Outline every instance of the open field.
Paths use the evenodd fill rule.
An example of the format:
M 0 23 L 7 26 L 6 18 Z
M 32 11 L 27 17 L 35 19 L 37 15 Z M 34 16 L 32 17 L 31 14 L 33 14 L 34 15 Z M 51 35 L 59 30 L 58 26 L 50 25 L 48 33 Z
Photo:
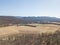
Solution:
M 60 45 L 60 26 L 59 25 L 47 24 L 26 24 L 28 25 L 18 26 L 16 25 L 4 27 L 0 27 L 0 45 Z
M 32 25 L 37 27 L 25 26 L 15 26 L 17 25 L 5 27 L 0 27 L 0 35 L 8 35 L 21 33 L 27 34 L 26 33 L 28 34 L 31 33 L 32 34 L 45 33 L 53 33 L 57 30 L 60 30 L 60 26 L 59 25 L 47 24 L 29 24 L 27 25 Z

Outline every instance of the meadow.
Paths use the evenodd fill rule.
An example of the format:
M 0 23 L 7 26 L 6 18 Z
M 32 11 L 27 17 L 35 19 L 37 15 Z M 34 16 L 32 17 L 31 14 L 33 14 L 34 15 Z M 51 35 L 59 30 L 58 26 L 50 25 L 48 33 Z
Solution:
M 17 25 L 9 26 L 4 27 L 0 27 L 0 45 L 60 45 L 60 26 L 59 25 L 49 24 L 28 24 L 26 25 L 21 26 Z

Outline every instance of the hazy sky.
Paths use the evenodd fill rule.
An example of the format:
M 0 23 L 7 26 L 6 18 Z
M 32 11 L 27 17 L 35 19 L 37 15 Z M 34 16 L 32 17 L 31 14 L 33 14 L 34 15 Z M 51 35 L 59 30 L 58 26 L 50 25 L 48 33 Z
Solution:
M 6 16 L 4 15 L 11 16 L 9 15 L 13 16 L 11 15 L 15 16 L 13 15 L 18 16 L 16 15 L 21 16 L 50 16 L 54 17 L 52 16 L 56 17 L 60 17 L 60 0 L 0 0 L 0 15 L 2 15 Z

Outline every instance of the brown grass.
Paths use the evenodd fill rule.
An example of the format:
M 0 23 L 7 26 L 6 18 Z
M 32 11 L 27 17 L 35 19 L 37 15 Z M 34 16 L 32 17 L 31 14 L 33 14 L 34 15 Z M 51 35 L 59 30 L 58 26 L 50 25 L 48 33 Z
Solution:
M 29 35 L 29 33 L 33 34 L 44 33 L 54 33 L 56 30 L 60 30 L 59 27 L 60 29 L 60 26 L 51 24 L 28 24 L 30 25 L 34 25 L 38 27 L 34 27 L 24 26 L 12 26 L 4 27 L 0 27 L 0 34 L 1 36 L 6 35 L 16 34 L 21 33 L 26 33 L 24 34 L 28 33 Z

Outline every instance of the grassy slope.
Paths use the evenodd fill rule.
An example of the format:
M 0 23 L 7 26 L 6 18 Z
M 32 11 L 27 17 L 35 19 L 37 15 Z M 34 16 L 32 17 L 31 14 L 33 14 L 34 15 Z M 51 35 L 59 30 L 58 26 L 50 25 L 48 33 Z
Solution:
M 8 35 L 21 33 L 24 34 L 22 33 L 26 34 L 27 32 L 27 34 L 31 33 L 32 34 L 45 33 L 46 32 L 47 33 L 51 33 L 52 32 L 53 33 L 57 30 L 60 30 L 59 27 L 60 29 L 60 26 L 51 24 L 28 24 L 30 25 L 34 25 L 38 27 L 34 27 L 24 26 L 12 26 L 4 27 L 0 27 L 0 35 Z

